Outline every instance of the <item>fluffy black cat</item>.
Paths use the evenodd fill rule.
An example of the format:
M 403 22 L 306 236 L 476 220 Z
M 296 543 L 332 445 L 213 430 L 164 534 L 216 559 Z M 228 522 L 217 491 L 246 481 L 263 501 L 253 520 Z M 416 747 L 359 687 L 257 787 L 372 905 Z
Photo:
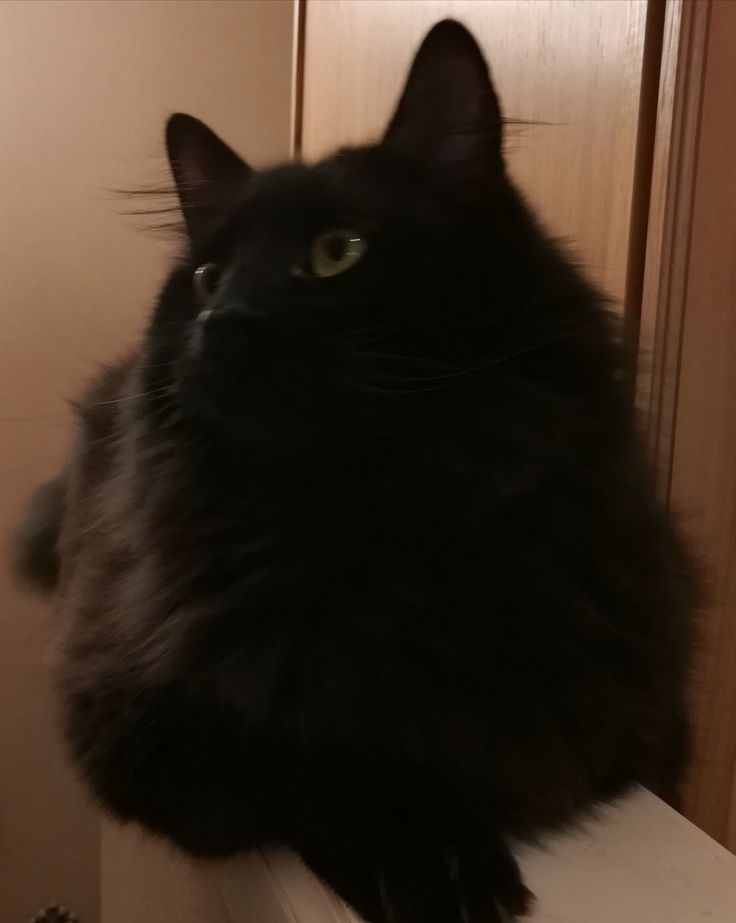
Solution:
M 531 902 L 508 844 L 560 827 L 638 782 L 672 797 L 688 750 L 684 698 L 695 591 L 687 556 L 652 487 L 631 408 L 629 362 L 604 302 L 539 227 L 505 173 L 500 109 L 481 52 L 465 28 L 447 20 L 431 30 L 417 54 L 396 112 L 380 144 L 342 151 L 313 166 L 296 163 L 256 173 L 197 119 L 175 114 L 167 125 L 167 145 L 188 231 L 187 247 L 167 280 L 139 349 L 101 374 L 78 405 L 77 442 L 65 474 L 39 499 L 18 551 L 23 571 L 56 588 L 62 633 L 58 680 L 70 753 L 101 802 L 120 819 L 138 821 L 196 856 L 220 856 L 269 845 L 287 845 L 371 923 L 489 923 L 526 912 Z

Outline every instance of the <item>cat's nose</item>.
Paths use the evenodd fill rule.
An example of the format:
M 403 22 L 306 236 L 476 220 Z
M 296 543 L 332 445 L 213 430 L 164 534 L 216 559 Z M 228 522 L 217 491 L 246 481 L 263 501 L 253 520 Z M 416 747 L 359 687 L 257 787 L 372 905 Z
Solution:
M 233 302 L 225 304 L 202 309 L 196 317 L 190 337 L 190 349 L 194 355 L 201 355 L 208 344 L 225 340 L 244 340 L 253 321 L 258 319 L 261 315 L 244 302 Z
M 231 300 L 223 303 L 215 303 L 212 307 L 203 309 L 199 316 L 206 315 L 203 322 L 208 326 L 227 329 L 227 325 L 248 322 L 262 317 L 266 315 L 248 300 Z

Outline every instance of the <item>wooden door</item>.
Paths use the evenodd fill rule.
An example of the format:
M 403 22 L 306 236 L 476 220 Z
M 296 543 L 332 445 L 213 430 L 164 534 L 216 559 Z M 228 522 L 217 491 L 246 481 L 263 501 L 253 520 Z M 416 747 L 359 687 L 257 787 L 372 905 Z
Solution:
M 686 814 L 711 835 L 736 852 L 736 403 L 736 122 L 736 4 L 730 0 L 670 0 L 657 134 L 643 311 L 643 340 L 653 357 L 642 360 L 642 394 L 650 412 L 652 444 L 660 463 L 662 487 L 690 534 L 702 561 L 706 605 L 702 614 L 699 652 L 692 686 L 695 733 L 693 762 L 686 802 Z
M 567 240 L 591 275 L 620 305 L 626 292 L 630 227 L 635 183 L 637 136 L 645 45 L 647 0 L 403 0 L 306 0 L 301 145 L 305 158 L 315 158 L 342 144 L 367 140 L 380 134 L 395 103 L 414 51 L 428 27 L 449 15 L 466 23 L 481 43 L 491 67 L 505 117 L 539 125 L 510 124 L 507 145 L 513 175 L 552 232 Z

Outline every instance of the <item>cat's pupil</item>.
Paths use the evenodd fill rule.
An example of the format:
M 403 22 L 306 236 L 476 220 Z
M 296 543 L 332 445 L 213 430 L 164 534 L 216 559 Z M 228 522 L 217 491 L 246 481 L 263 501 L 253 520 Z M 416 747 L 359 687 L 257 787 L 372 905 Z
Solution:
M 325 242 L 325 248 L 330 259 L 335 262 L 340 262 L 345 258 L 347 247 L 347 238 L 345 234 L 341 233 L 328 236 Z

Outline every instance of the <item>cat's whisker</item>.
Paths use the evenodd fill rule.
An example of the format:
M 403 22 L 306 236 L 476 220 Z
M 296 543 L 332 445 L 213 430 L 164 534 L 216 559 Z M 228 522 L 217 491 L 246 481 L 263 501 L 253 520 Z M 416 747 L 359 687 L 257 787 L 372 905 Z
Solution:
M 366 334 L 387 332 L 386 333 L 398 331 L 406 322 L 418 315 L 419 311 L 412 311 L 398 318 L 395 318 L 385 323 L 373 326 L 361 328 L 357 328 L 346 332 L 344 335 L 349 338 L 356 337 Z
M 391 388 L 381 387 L 380 380 L 376 380 L 376 383 L 365 383 L 360 385 L 360 390 L 364 392 L 379 394 L 399 396 L 416 394 L 444 390 L 450 387 L 451 383 L 442 383 L 421 387 Z M 396 379 L 397 383 L 402 381 L 402 379 Z M 404 380 L 410 381 L 408 378 Z
M 385 353 L 372 351 L 363 351 L 355 353 L 355 355 L 362 358 L 376 359 L 392 361 L 404 363 L 417 363 L 426 365 L 428 364 L 437 366 L 438 364 L 431 359 L 426 357 L 389 353 Z
M 192 321 L 191 319 L 186 320 L 178 319 L 170 319 L 168 320 L 161 320 L 156 323 L 160 327 L 188 329 L 191 325 Z
M 401 329 L 399 325 L 386 328 L 381 332 L 379 332 L 372 336 L 364 339 L 360 341 L 360 345 L 365 346 L 378 342 L 396 333 Z
M 345 336 L 349 337 L 372 333 L 398 327 L 401 322 L 397 320 L 369 327 L 353 329 L 345 332 Z
M 399 383 L 432 383 L 447 382 L 500 365 L 519 357 L 524 356 L 570 337 L 578 330 L 573 329 L 536 343 L 532 345 L 474 365 L 454 368 L 433 374 L 419 375 L 383 375 L 381 380 Z M 358 355 L 367 358 L 388 360 L 407 363 L 431 363 L 432 360 L 417 357 L 365 352 Z
M 13 417 L 0 417 L 0 424 L 35 423 L 60 423 L 64 425 L 68 424 L 70 418 L 70 414 L 59 413 L 57 414 L 44 414 Z
M 148 371 L 161 368 L 169 368 L 178 365 L 178 360 L 169 360 L 171 361 L 157 363 L 143 364 L 139 366 L 139 370 Z
M 111 399 L 92 402 L 91 406 L 112 405 L 121 403 L 164 394 L 171 393 L 171 385 L 167 385 L 118 398 Z

